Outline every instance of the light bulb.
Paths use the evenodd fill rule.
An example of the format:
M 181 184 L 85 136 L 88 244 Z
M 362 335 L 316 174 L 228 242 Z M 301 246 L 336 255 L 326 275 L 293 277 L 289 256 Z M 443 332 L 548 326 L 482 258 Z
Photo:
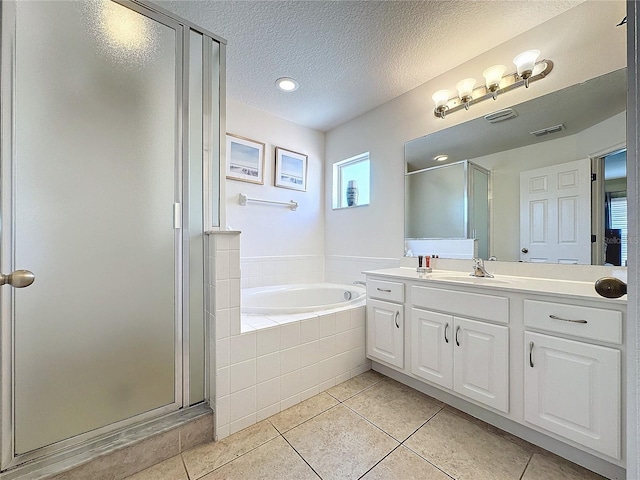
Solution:
M 495 65 L 490 67 L 483 71 L 483 77 L 485 78 L 486 86 L 487 90 L 493 92 L 499 89 L 499 85 L 505 72 L 507 67 L 504 65 Z
M 472 99 L 473 88 L 476 82 L 475 78 L 467 78 L 460 81 L 456 85 L 461 102 L 465 104 L 465 108 L 468 109 L 469 103 Z
M 525 80 L 525 86 L 528 87 L 528 79 L 532 74 L 535 63 L 540 53 L 540 50 L 530 50 L 522 53 L 516 56 L 513 61 L 517 68 L 517 74 Z
M 435 103 L 435 114 L 440 117 L 444 119 L 445 115 L 445 111 L 446 111 L 448 107 L 447 105 L 449 97 L 450 92 L 447 90 L 439 90 L 433 94 L 432 98 Z

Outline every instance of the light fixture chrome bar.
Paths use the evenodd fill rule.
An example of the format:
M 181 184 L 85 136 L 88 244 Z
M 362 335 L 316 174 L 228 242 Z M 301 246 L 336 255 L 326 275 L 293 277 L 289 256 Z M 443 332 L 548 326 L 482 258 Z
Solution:
M 472 99 L 465 103 L 457 96 L 450 98 L 447 102 L 447 106 L 442 110 L 434 109 L 434 116 L 438 118 L 445 118 L 446 115 L 462 109 L 467 109 L 471 106 L 488 99 L 494 99 L 498 95 L 515 89 L 525 85 L 525 79 L 518 76 L 516 72 L 513 72 L 502 77 L 501 84 L 506 83 L 508 84 L 498 89 L 494 92 L 489 91 L 485 86 L 476 87 L 472 92 Z M 535 75 L 533 75 L 526 80 L 528 84 L 546 77 L 553 70 L 553 61 L 544 59 L 536 63 L 536 66 L 544 64 L 543 70 Z
M 297 210 L 298 206 L 298 203 L 292 200 L 288 202 L 275 201 L 271 200 L 267 200 L 252 198 L 247 197 L 245 194 L 239 193 L 239 204 L 243 206 L 247 206 L 247 202 L 253 202 L 269 204 L 287 206 L 293 211 Z

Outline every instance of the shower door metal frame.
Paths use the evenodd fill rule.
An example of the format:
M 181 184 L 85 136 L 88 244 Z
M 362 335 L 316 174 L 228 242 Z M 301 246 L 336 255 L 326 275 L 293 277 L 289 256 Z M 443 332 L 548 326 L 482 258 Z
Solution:
M 44 457 L 51 457 L 52 461 L 42 460 L 37 462 L 51 463 L 97 446 L 108 444 L 122 429 L 146 422 L 189 405 L 188 381 L 183 385 L 183 366 L 188 364 L 188 341 L 184 343 L 183 330 L 188 319 L 183 316 L 185 302 L 184 295 L 188 290 L 188 274 L 182 279 L 188 261 L 185 266 L 182 236 L 183 224 L 179 224 L 174 232 L 175 316 L 175 376 L 174 399 L 171 403 L 137 415 L 20 455 L 15 455 L 14 430 L 14 393 L 13 374 L 14 340 L 13 336 L 14 304 L 13 290 L 1 292 L 6 299 L 1 306 L 1 387 L 1 471 Z M 7 271 L 12 271 L 15 261 L 12 247 L 14 242 L 14 204 L 13 195 L 15 180 L 13 168 L 15 157 L 15 140 L 14 123 L 15 103 L 16 7 L 14 2 L 2 2 L 0 9 L 0 20 L 2 27 L 0 62 L 2 77 L 0 88 L 0 153 L 1 157 L 0 170 L 3 186 L 0 200 L 3 212 L 13 212 L 8 216 L 3 216 L 1 220 L 2 234 L 1 239 L 0 266 Z M 184 32 L 193 28 L 221 44 L 221 71 L 223 71 L 223 51 L 224 41 L 157 8 L 139 1 L 112 0 L 175 31 L 176 51 L 176 116 L 175 173 L 174 182 L 175 202 L 182 207 L 184 195 L 183 186 L 183 140 L 187 126 L 183 121 L 187 106 L 183 104 L 184 78 Z M 205 189 L 210 185 L 205 178 Z

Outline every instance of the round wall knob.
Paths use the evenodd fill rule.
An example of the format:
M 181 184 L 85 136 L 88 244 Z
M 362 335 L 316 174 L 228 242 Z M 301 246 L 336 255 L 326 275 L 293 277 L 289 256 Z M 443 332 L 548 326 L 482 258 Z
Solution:
M 35 280 L 35 275 L 31 271 L 25 270 L 17 270 L 8 275 L 0 274 L 0 285 L 8 284 L 15 288 L 22 288 L 30 286 Z
M 528 249 L 525 247 L 521 249 L 521 252 L 525 254 L 528 253 Z
M 598 294 L 604 297 L 609 298 L 618 298 L 626 294 L 627 294 L 627 284 L 619 279 L 612 277 L 602 277 L 595 282 L 595 289 Z

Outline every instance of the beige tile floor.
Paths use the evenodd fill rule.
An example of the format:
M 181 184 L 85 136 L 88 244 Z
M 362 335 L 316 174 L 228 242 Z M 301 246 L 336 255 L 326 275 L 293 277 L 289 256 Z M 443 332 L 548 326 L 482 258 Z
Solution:
M 319 479 L 328 480 L 349 479 L 378 480 L 449 480 L 453 479 L 498 480 L 601 479 L 602 477 L 497 429 L 373 371 L 369 371 L 221 441 L 201 445 L 135 475 L 127 480 L 206 480 L 227 479 L 248 480 Z

